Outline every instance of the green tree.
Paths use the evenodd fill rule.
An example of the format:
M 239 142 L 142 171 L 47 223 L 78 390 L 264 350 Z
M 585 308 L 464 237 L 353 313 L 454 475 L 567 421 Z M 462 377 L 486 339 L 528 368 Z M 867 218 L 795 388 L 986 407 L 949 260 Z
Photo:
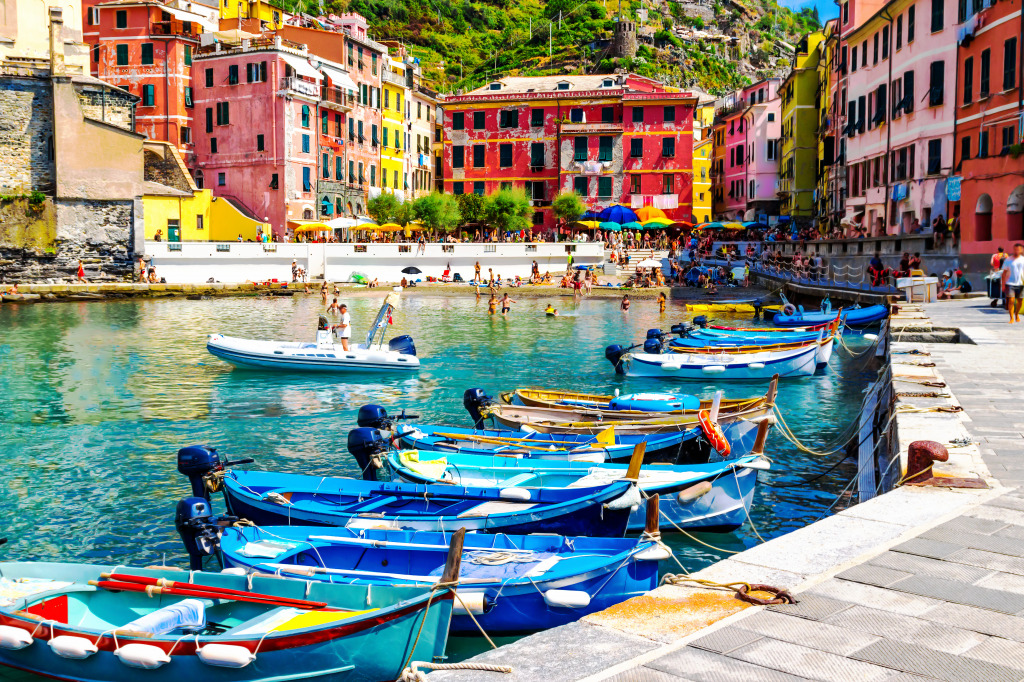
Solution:
M 413 216 L 429 229 L 445 232 L 450 232 L 460 224 L 461 216 L 458 203 L 452 195 L 435 193 L 418 198 L 412 205 Z
M 394 195 L 383 191 L 379 196 L 370 199 L 367 203 L 367 213 L 378 224 L 383 224 L 392 221 L 397 215 L 399 211 L 399 201 Z
M 484 219 L 484 211 L 485 201 L 484 197 L 473 193 L 456 195 L 456 199 L 461 217 L 461 226 L 476 223 L 481 223 Z
M 555 217 L 564 222 L 576 221 L 584 212 L 585 208 L 580 195 L 573 191 L 566 191 L 557 195 L 552 202 L 552 210 Z
M 491 226 L 503 232 L 507 231 L 516 232 L 523 230 L 531 229 L 532 225 L 531 217 L 534 211 L 530 201 L 527 197 L 523 188 L 501 189 L 489 196 L 485 202 L 484 215 L 486 222 Z

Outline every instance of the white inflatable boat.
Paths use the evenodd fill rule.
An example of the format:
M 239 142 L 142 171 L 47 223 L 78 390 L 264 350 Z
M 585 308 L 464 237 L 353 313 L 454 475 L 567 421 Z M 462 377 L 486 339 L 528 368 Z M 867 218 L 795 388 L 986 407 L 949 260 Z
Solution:
M 348 372 L 417 371 L 420 365 L 412 338 L 406 335 L 393 338 L 385 345 L 384 336 L 391 319 L 391 313 L 398 303 L 398 291 L 388 294 L 368 335 L 364 344 L 349 344 L 349 350 L 345 350 L 335 335 L 338 329 L 331 329 L 322 315 L 315 342 L 297 342 L 252 340 L 213 334 L 208 337 L 207 348 L 211 354 L 237 367 L 289 371 Z

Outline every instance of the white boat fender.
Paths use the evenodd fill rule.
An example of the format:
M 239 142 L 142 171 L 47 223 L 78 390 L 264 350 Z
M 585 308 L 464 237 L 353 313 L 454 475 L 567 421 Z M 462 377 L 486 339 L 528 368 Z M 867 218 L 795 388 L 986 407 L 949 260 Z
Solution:
M 499 489 L 499 498 L 507 500 L 528 501 L 532 499 L 529 491 L 525 489 L 517 487 L 508 487 Z
M 763 458 L 759 458 L 748 462 L 741 462 L 734 465 L 739 468 L 744 468 L 762 471 L 770 469 L 771 465 L 769 460 Z
M 868 333 L 870 334 L 864 334 L 863 337 L 866 340 L 870 341 L 874 341 L 878 339 L 878 335 Z
M 544 592 L 544 600 L 549 606 L 575 609 L 582 608 L 589 606 L 591 599 L 589 594 L 585 592 L 576 590 L 572 590 L 552 589 Z
M 636 485 L 631 485 L 625 493 L 618 497 L 604 504 L 604 508 L 611 510 L 631 509 L 636 510 L 642 502 L 640 491 Z
M 243 668 L 256 660 L 256 655 L 243 646 L 212 643 L 198 649 L 197 654 L 200 660 L 208 665 L 231 668 Z
M 79 660 L 87 658 L 98 652 L 98 647 L 89 639 L 82 637 L 67 635 L 61 635 L 51 639 L 48 644 L 55 654 L 63 658 L 70 659 Z
M 240 567 L 230 567 L 221 570 L 221 573 L 227 575 L 243 576 L 247 575 L 247 569 Z
M 658 542 L 645 549 L 633 554 L 633 559 L 637 561 L 660 561 L 670 558 L 672 555 L 671 549 L 662 543 Z
M 122 663 L 130 667 L 145 669 L 156 669 L 168 663 L 172 660 L 162 648 L 153 645 L 137 643 L 130 643 L 115 650 L 113 654 L 120 659 Z
M 484 613 L 486 605 L 486 599 L 484 591 L 467 592 L 457 591 L 457 597 L 454 602 L 453 615 L 466 615 L 470 614 L 479 615 Z
M 22 649 L 32 644 L 34 640 L 31 634 L 26 629 L 10 626 L 0 626 L 0 647 L 11 650 L 17 650 Z
M 707 365 L 702 368 L 702 372 L 705 374 L 718 374 L 726 372 L 726 367 L 722 365 Z
M 263 501 L 268 501 L 279 505 L 290 506 L 292 503 L 283 495 L 274 491 L 270 491 L 263 495 L 261 499 Z
M 681 365 L 677 364 L 667 363 L 662 363 L 661 367 L 662 371 L 667 372 L 675 372 L 681 370 Z
M 684 489 L 677 493 L 677 501 L 681 504 L 685 504 L 696 500 L 703 496 L 711 491 L 713 487 L 711 482 L 707 481 L 703 481 L 694 485 Z
M 752 369 L 756 369 L 760 370 L 765 368 L 765 364 L 760 362 L 754 362 L 748 364 L 748 368 Z

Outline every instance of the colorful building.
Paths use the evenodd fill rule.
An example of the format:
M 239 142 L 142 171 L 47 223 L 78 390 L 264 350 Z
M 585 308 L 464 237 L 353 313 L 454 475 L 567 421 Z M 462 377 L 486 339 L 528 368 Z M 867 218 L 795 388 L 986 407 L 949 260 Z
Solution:
M 694 116 L 694 133 L 692 210 L 695 222 L 706 222 L 712 220 L 712 183 L 711 179 L 714 150 L 713 132 L 716 98 L 700 92 Z
M 237 47 L 210 46 L 194 56 L 195 110 L 200 123 L 194 146 L 194 175 L 197 187 L 212 189 L 215 196 L 228 198 L 250 216 L 270 224 L 275 237 L 284 237 L 288 220 L 314 219 L 318 212 L 317 175 L 319 168 L 319 123 L 316 116 L 323 93 L 324 75 L 312 65 L 306 47 L 277 37 L 272 40 L 247 42 Z
M 712 213 L 713 217 L 722 216 L 726 214 L 727 185 L 725 179 L 725 172 L 727 153 L 728 149 L 725 143 L 727 127 L 724 117 L 720 119 L 716 110 L 716 117 L 712 125 L 712 141 L 713 145 L 711 171 Z
M 989 256 L 1001 245 L 1009 252 L 1011 244 L 1024 241 L 1024 112 L 1022 72 L 1024 60 L 1024 15 L 1021 11 L 1021 0 L 1002 0 L 980 7 L 976 15 L 966 18 L 957 59 L 958 81 L 955 94 L 957 109 L 954 172 L 947 195 L 951 203 L 951 214 L 960 216 L 962 261 L 974 278 L 987 272 Z
M 150 0 L 115 0 L 95 4 L 87 2 L 85 6 L 85 40 L 90 46 L 92 75 L 137 95 L 140 100 L 135 112 L 136 130 L 151 139 L 171 142 L 189 160 L 192 150 L 194 129 L 193 112 L 192 57 L 199 44 L 199 34 L 213 29 L 202 15 Z
M 579 75 L 502 78 L 463 95 L 450 96 L 444 100 L 444 187 L 446 192 L 489 194 L 505 186 L 524 187 L 535 208 L 534 225 L 550 228 L 556 225 L 549 205 L 559 191 L 576 191 L 589 209 L 599 209 L 618 202 L 632 207 L 653 206 L 663 210 L 670 219 L 692 220 L 693 111 L 698 98 L 694 93 L 671 90 L 651 79 L 629 74 L 617 75 Z
M 847 147 L 847 178 L 846 221 L 860 224 L 872 235 L 908 233 L 918 225 L 927 229 L 935 218 L 947 215 L 946 180 L 953 166 L 954 122 L 956 116 L 955 73 L 959 0 L 935 0 L 927 4 L 908 0 L 894 0 L 843 36 L 849 55 L 846 92 L 840 104 L 845 106 Z
M 815 192 L 817 188 L 819 171 L 819 132 L 820 110 L 817 103 L 820 96 L 819 73 L 824 35 L 819 31 L 805 36 L 797 46 L 791 71 L 778 87 L 782 110 L 779 188 L 781 214 L 789 216 L 797 226 L 816 224 L 816 211 Z
M 727 220 L 742 220 L 746 209 L 747 186 L 746 181 L 746 139 L 745 130 L 747 125 L 744 115 L 746 104 L 742 97 L 742 93 L 737 92 L 726 98 L 722 107 L 717 111 L 715 128 L 719 138 L 717 144 L 722 151 L 721 168 L 715 179 L 720 182 L 719 200 L 715 202 L 715 211 L 716 219 Z
M 779 78 L 772 78 L 760 81 L 743 89 L 742 96 L 746 105 L 742 115 L 743 150 L 737 155 L 747 157 L 740 165 L 745 175 L 745 183 L 742 194 L 746 204 L 742 219 L 766 222 L 779 216 L 779 139 L 781 135 L 781 101 L 778 96 Z
M 838 176 L 846 171 L 842 161 L 845 157 L 845 138 L 839 134 L 842 124 L 840 120 L 837 87 L 839 72 L 839 19 L 827 21 L 823 29 L 823 39 L 819 46 L 820 56 L 817 69 L 818 93 L 818 169 L 816 196 L 816 212 L 819 229 L 825 234 L 839 226 L 843 213 L 839 206 L 840 190 L 845 188 L 845 180 L 840 180 Z
M 237 29 L 250 34 L 259 35 L 266 31 L 278 29 L 282 26 L 287 15 L 282 8 L 265 0 L 218 0 L 219 19 L 220 29 L 226 31 Z
M 410 187 L 406 173 L 405 158 L 405 139 L 406 103 L 412 80 L 406 73 L 406 65 L 401 61 L 386 56 L 381 74 L 383 97 L 380 138 L 380 161 L 381 175 L 379 188 L 374 188 L 371 181 L 370 198 L 383 191 L 392 193 L 403 202 Z M 379 134 L 375 130 L 371 132 L 375 138 Z

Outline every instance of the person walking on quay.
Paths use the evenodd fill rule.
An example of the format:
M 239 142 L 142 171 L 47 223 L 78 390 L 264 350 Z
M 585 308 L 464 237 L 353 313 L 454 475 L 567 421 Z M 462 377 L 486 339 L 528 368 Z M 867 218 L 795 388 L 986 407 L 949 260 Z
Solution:
M 294 258 L 291 264 L 291 270 L 292 282 L 298 282 L 298 267 L 297 262 Z
M 146 283 L 146 270 L 147 270 L 145 262 L 144 257 L 140 256 L 138 265 L 139 269 L 139 273 L 137 281 L 141 283 Z
M 349 351 L 349 340 L 351 333 L 351 318 L 346 305 L 342 304 L 338 309 L 341 317 L 340 322 L 336 327 L 336 333 L 340 339 L 342 347 L 345 351 Z
M 1004 289 L 1008 291 L 1008 307 L 1011 324 L 1020 321 L 1020 312 L 1022 305 L 1022 296 L 1024 296 L 1024 244 L 1018 243 L 1013 246 L 1013 256 L 1005 259 L 1002 270 L 1002 281 Z
M 84 266 L 82 260 L 78 259 L 77 278 L 78 283 L 86 283 L 85 276 Z
M 518 301 L 511 299 L 507 292 L 502 296 L 502 308 L 501 312 L 503 316 L 507 314 L 511 309 L 510 304 Z

